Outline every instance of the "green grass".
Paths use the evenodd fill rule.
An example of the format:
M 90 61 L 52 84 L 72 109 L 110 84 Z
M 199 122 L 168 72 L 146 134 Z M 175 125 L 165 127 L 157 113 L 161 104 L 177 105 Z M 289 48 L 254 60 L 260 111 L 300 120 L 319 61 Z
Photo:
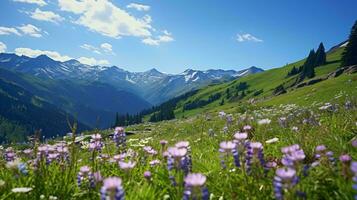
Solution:
M 314 149 L 317 145 L 324 144 L 329 150 L 334 151 L 336 160 L 341 153 L 347 153 L 357 160 L 357 149 L 352 147 L 351 143 L 357 130 L 356 124 L 357 110 L 347 110 L 341 109 L 337 112 L 318 111 L 315 107 L 282 106 L 267 107 L 243 105 L 247 121 L 236 122 L 245 114 L 231 110 L 235 122 L 229 126 L 228 133 L 223 133 L 223 128 L 226 124 L 226 120 L 218 117 L 216 112 L 208 113 L 210 120 L 204 115 L 200 115 L 187 119 L 143 124 L 127 127 L 127 130 L 137 130 L 139 134 L 128 137 L 127 146 L 138 154 L 129 159 L 137 163 L 133 170 L 126 172 L 119 168 L 118 164 L 103 160 L 97 157 L 100 153 L 93 153 L 88 150 L 85 143 L 74 146 L 68 145 L 70 152 L 74 151 L 73 157 L 75 162 L 53 162 L 47 166 L 44 160 L 36 169 L 31 163 L 34 156 L 30 159 L 25 157 L 20 151 L 16 153 L 23 162 L 27 162 L 28 175 L 21 174 L 17 169 L 10 169 L 5 166 L 6 162 L 0 158 L 0 179 L 6 183 L 0 187 L 0 199 L 39 199 L 43 195 L 47 200 L 51 195 L 61 199 L 99 199 L 100 183 L 94 188 L 90 188 L 84 180 L 81 187 L 77 186 L 77 175 L 81 166 L 88 165 L 95 171 L 100 171 L 103 177 L 116 176 L 121 178 L 127 199 L 131 200 L 142 199 L 181 199 L 183 193 L 182 180 L 183 174 L 179 170 L 175 176 L 179 186 L 175 187 L 171 185 L 165 159 L 161 156 L 162 148 L 158 141 L 165 139 L 169 141 L 168 146 L 173 146 L 176 142 L 184 140 L 190 142 L 192 161 L 192 171 L 202 173 L 207 177 L 206 186 L 212 195 L 212 199 L 274 199 L 274 195 L 272 182 L 275 170 L 269 170 L 267 174 L 263 174 L 263 169 L 259 167 L 253 168 L 251 174 L 247 174 L 243 169 L 234 166 L 232 156 L 226 162 L 228 168 L 223 169 L 220 163 L 220 158 L 218 150 L 220 142 L 233 139 L 233 134 L 247 124 L 253 125 L 254 131 L 250 133 L 250 140 L 263 142 L 264 148 L 264 156 L 267 161 L 277 161 L 280 168 L 281 148 L 293 144 L 299 144 L 306 154 L 306 158 L 298 166 L 310 164 L 314 161 Z M 293 188 L 306 193 L 308 199 L 352 199 L 353 193 L 351 176 L 346 179 L 341 175 L 343 166 L 339 161 L 336 165 L 325 163 L 309 170 L 309 174 L 305 177 L 299 172 L 300 182 Z M 104 138 L 104 148 L 101 153 L 112 157 L 120 152 L 108 135 L 113 130 L 100 131 Z M 311 109 L 319 115 L 314 116 L 322 125 L 310 125 L 301 123 L 302 119 L 308 117 Z M 294 113 L 287 127 L 281 127 L 277 121 L 278 117 L 287 116 Z M 28 193 L 14 193 L 10 190 L 16 187 L 30 187 L 34 189 Z M 158 155 L 150 156 L 143 151 L 143 146 L 151 146 L 158 151 Z M 268 125 L 258 125 L 257 121 L 263 118 L 268 118 L 273 121 Z M 148 170 L 152 172 L 152 180 L 148 181 L 143 177 L 143 173 Z M 157 158 L 162 162 L 157 166 L 151 167 L 148 162 Z M 265 144 L 265 141 L 275 137 L 280 138 L 277 143 Z M 212 137 L 207 134 L 209 129 L 213 129 L 216 135 Z M 26 144 L 27 148 L 35 149 L 39 145 Z M 290 129 L 295 125 L 300 130 L 296 132 Z M 17 145 L 13 145 L 17 150 L 26 148 Z M 52 144 L 57 141 L 48 141 Z
M 176 118 L 189 117 L 201 113 L 236 107 L 240 105 L 241 103 L 253 98 L 257 100 L 262 105 L 273 105 L 276 103 L 294 103 L 302 105 L 307 105 L 312 103 L 315 101 L 328 100 L 339 94 L 341 92 L 347 92 L 350 96 L 357 95 L 355 88 L 356 86 L 356 75 L 343 76 L 336 79 L 333 79 L 321 82 L 312 86 L 299 88 L 287 88 L 288 93 L 277 97 L 274 97 L 272 93 L 274 89 L 281 84 L 288 87 L 295 81 L 296 76 L 288 77 L 286 76 L 291 69 L 303 65 L 305 59 L 298 61 L 279 68 L 272 69 L 261 73 L 251 75 L 229 82 L 221 84 L 213 85 L 200 89 L 197 94 L 194 95 L 184 101 L 179 102 L 176 107 L 175 114 Z M 249 94 L 243 99 L 239 101 L 229 101 L 225 99 L 225 105 L 221 106 L 219 104 L 222 98 L 225 98 L 225 93 L 227 89 L 235 87 L 240 82 L 247 82 L 249 86 L 248 90 L 253 91 L 263 90 L 263 93 L 255 97 Z M 316 68 L 315 70 L 316 76 L 315 78 L 324 77 L 331 72 L 335 71 L 340 65 L 340 59 L 344 48 L 340 48 L 327 54 L 327 64 Z M 222 94 L 221 98 L 203 107 L 190 110 L 183 111 L 183 106 L 186 102 L 203 99 L 208 99 L 209 96 L 218 92 Z M 351 84 L 344 83 L 349 80 L 351 80 Z

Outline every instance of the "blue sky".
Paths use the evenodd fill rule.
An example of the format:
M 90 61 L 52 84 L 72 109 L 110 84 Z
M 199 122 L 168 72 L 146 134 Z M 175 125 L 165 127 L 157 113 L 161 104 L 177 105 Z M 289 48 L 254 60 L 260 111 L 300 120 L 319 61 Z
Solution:
M 177 0 L 156 1 L 96 0 L 81 1 L 73 0 L 0 0 L 0 52 L 13 52 L 34 57 L 40 54 L 46 54 L 55 59 L 63 61 L 74 58 L 88 64 L 114 65 L 132 71 L 144 71 L 154 67 L 161 71 L 169 73 L 179 73 L 188 68 L 199 69 L 233 69 L 237 70 L 252 66 L 260 67 L 267 69 L 284 65 L 302 58 L 313 48 L 317 48 L 318 44 L 322 41 L 327 49 L 334 45 L 347 39 L 351 26 L 357 18 L 357 1 L 351 0 L 309 0 L 289 1 L 283 0 L 265 1 L 251 1 Z

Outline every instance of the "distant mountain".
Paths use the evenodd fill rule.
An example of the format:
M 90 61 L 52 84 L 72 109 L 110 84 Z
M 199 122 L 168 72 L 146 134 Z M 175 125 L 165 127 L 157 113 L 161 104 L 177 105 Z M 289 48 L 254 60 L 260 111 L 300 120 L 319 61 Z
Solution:
M 76 60 L 71 60 L 64 62 L 55 61 L 45 55 L 34 58 L 12 54 L 1 53 L 0 56 L 0 66 L 9 69 L 33 75 L 37 77 L 57 80 L 60 79 L 71 79 L 77 81 L 87 82 L 94 81 L 105 83 L 114 87 L 119 90 L 128 91 L 148 101 L 152 104 L 157 104 L 174 97 L 180 95 L 193 89 L 196 89 L 209 84 L 230 80 L 251 74 L 264 71 L 259 68 L 253 67 L 239 71 L 231 70 L 210 70 L 204 71 L 188 69 L 179 74 L 168 74 L 160 72 L 154 68 L 144 72 L 130 72 L 115 66 L 108 67 L 102 66 L 91 66 L 83 64 Z
M 76 81 L 69 79 L 56 79 L 41 78 L 31 75 L 5 69 L 0 67 L 0 80 L 13 83 L 39 97 L 44 101 L 65 112 L 70 113 L 75 116 L 88 127 L 96 127 L 101 128 L 110 126 L 113 121 L 116 112 L 120 112 L 121 114 L 130 113 L 136 113 L 151 106 L 148 102 L 130 92 L 119 90 L 108 84 L 95 81 Z
M 41 105 L 48 105 L 43 108 L 34 107 L 29 99 L 23 104 L 29 108 L 33 108 L 34 112 L 27 113 L 28 119 L 20 115 L 11 117 L 8 111 L 4 110 L 0 111 L 0 118 L 3 117 L 7 120 L 18 122 L 26 127 L 33 125 L 36 127 L 43 125 L 42 120 L 43 115 L 38 115 L 33 113 L 39 113 L 44 109 L 43 113 L 52 112 L 46 120 L 52 120 L 59 121 L 60 115 L 65 119 L 65 113 L 69 113 L 78 119 L 85 128 L 90 127 L 106 128 L 112 125 L 117 112 L 122 115 L 127 113 L 132 114 L 137 113 L 152 106 L 190 91 L 195 90 L 208 85 L 236 79 L 250 74 L 262 72 L 262 69 L 254 67 L 239 71 L 231 70 L 208 70 L 204 71 L 188 69 L 179 74 L 169 74 L 163 73 L 154 68 L 144 72 L 130 72 L 115 66 L 92 66 L 81 63 L 74 59 L 63 62 L 56 61 L 45 55 L 41 55 L 35 58 L 8 53 L 0 53 L 0 79 L 4 84 L 7 83 L 14 85 L 13 90 L 21 90 L 26 91 L 27 96 L 34 96 L 42 102 Z M 17 104 L 16 98 L 9 97 L 3 102 L 6 102 L 5 107 Z M 57 127 L 59 132 L 64 130 L 61 123 L 61 128 Z M 5 90 L 4 94 L 10 93 L 10 91 Z M 47 131 L 52 130 L 43 128 Z
M 28 136 L 33 134 L 35 130 L 42 130 L 42 136 L 50 137 L 64 134 L 65 133 L 70 132 L 67 122 L 68 118 L 72 123 L 73 119 L 72 116 L 43 100 L 42 98 L 35 95 L 13 82 L 9 82 L 1 78 L 0 79 L 0 129 L 1 127 L 0 136 L 0 142 L 10 139 L 14 141 L 19 141 L 23 140 L 25 136 Z M 80 122 L 78 124 L 79 131 L 90 128 Z

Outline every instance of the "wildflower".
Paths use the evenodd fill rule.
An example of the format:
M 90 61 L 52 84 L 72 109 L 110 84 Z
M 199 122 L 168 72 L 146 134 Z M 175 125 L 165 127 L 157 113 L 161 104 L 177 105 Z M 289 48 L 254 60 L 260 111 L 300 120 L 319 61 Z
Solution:
M 243 131 L 251 132 L 250 131 L 252 130 L 252 126 L 248 125 L 246 125 L 243 127 Z
M 265 142 L 265 143 L 270 144 L 275 143 L 279 141 L 279 139 L 275 137 L 275 138 L 270 139 L 266 141 Z
M 187 151 L 187 149 L 185 148 L 169 147 L 171 148 L 168 148 L 168 153 L 173 157 L 179 159 L 186 155 Z
M 156 149 L 155 151 L 151 146 L 147 146 L 143 147 L 144 151 L 149 154 L 152 155 L 156 155 L 157 153 Z
M 266 125 L 271 123 L 271 120 L 269 119 L 262 119 L 258 121 L 258 124 L 261 125 Z
M 177 143 L 176 142 L 175 147 L 176 147 L 180 149 L 184 148 L 187 149 L 187 152 L 185 156 L 182 161 L 183 163 L 184 168 L 186 172 L 186 173 L 192 170 L 192 163 L 191 150 L 190 145 L 188 141 L 181 141 Z
M 220 111 L 219 114 L 218 114 L 221 119 L 223 119 L 226 115 L 227 114 L 223 111 Z
M 357 162 L 355 161 L 354 160 L 351 164 L 350 168 L 352 173 L 353 173 L 354 177 L 352 178 L 353 182 L 353 189 L 357 191 Z M 354 198 L 357 199 L 357 195 L 355 195 Z
M 12 147 L 7 147 L 9 148 L 6 148 L 4 156 L 5 156 L 5 161 L 9 162 L 10 161 L 14 161 L 16 159 L 16 155 Z
M 221 164 L 223 168 L 226 168 L 226 160 L 230 154 L 231 153 L 233 154 L 234 152 L 234 158 L 236 158 L 238 156 L 237 151 L 234 151 L 236 147 L 236 143 L 235 143 L 231 141 L 224 141 L 220 143 L 220 148 L 219 150 L 220 154 Z
M 326 162 L 330 163 L 334 165 L 336 164 L 335 162 L 335 158 L 333 157 L 333 153 L 332 151 L 328 151 L 326 147 L 327 146 L 321 145 L 320 145 L 315 148 L 316 154 L 315 152 L 315 157 L 319 162 L 320 163 L 326 163 Z
M 91 171 L 90 167 L 86 166 L 82 166 L 80 169 L 80 170 L 77 176 L 77 182 L 78 186 L 81 186 L 84 181 L 90 182 L 89 183 L 92 188 L 93 187 L 95 186 L 93 174 Z
M 106 178 L 103 182 L 103 185 L 100 191 L 101 195 L 101 200 L 108 200 L 106 199 L 113 200 L 124 200 L 125 198 L 125 194 L 121 184 L 122 182 L 122 180 L 120 178 L 116 177 L 108 177 L 110 178 Z
M 292 127 L 292 131 L 297 132 L 299 130 L 298 127 L 294 126 Z
M 224 152 L 229 152 L 236 147 L 236 144 L 230 141 L 223 141 L 225 142 L 221 142 L 220 145 L 220 150 L 222 150 Z
M 33 150 L 31 149 L 26 149 L 22 151 L 24 152 L 22 153 L 24 153 L 26 157 L 31 158 L 33 153 Z
M 226 116 L 226 122 L 227 126 L 230 126 L 233 122 L 233 115 L 231 114 L 227 115 Z
M 223 129 L 223 133 L 226 134 L 227 134 L 229 130 L 228 126 L 224 126 Z
M 150 180 L 152 175 L 151 176 L 151 172 L 149 171 L 145 171 L 144 174 L 143 174 L 145 179 Z
M 126 153 L 122 153 L 122 154 L 115 155 L 113 156 L 113 160 L 117 162 L 122 161 L 127 157 L 127 154 Z
M 264 155 L 263 150 L 263 145 L 259 142 L 251 142 L 253 143 L 249 143 L 248 146 L 246 156 L 246 161 L 247 171 L 249 174 L 251 169 L 253 162 L 254 164 L 254 158 L 256 158 L 258 159 L 261 166 L 264 167 L 265 165 Z
M 26 193 L 30 192 L 33 188 L 27 187 L 21 187 L 17 188 L 13 188 L 11 191 L 14 193 Z
M 269 169 L 276 168 L 277 167 L 277 163 L 273 161 L 269 161 L 271 162 L 267 162 L 265 165 L 266 168 Z
M 89 150 L 92 151 L 101 151 L 104 145 L 102 141 L 100 140 L 102 140 L 102 136 L 99 134 L 93 134 L 91 137 L 91 142 L 89 144 Z
M 344 154 L 340 156 L 339 159 L 341 161 L 342 165 L 342 174 L 346 179 L 349 175 L 349 171 L 348 169 L 352 159 L 351 156 L 348 155 L 348 154 Z
M 167 143 L 168 145 L 168 141 L 166 140 L 160 140 L 160 144 L 164 147 Z
M 168 156 L 167 157 L 167 168 L 169 172 L 169 177 L 173 185 L 176 186 L 176 181 L 173 173 L 174 168 L 177 172 L 179 170 L 183 170 L 185 174 L 187 174 L 189 170 L 189 162 L 186 155 L 187 155 L 187 150 L 186 148 L 170 147 L 169 147 L 167 151 Z
M 294 167 L 299 164 L 299 162 L 303 161 L 305 158 L 305 154 L 303 150 L 299 148 L 301 147 L 300 146 L 296 144 L 293 145 L 285 147 L 282 148 L 283 157 L 281 161 L 284 166 L 290 167 Z
M 136 164 L 136 162 L 132 162 L 132 161 L 127 162 L 119 161 L 119 167 L 125 171 L 127 171 L 134 168 Z
M 27 167 L 26 163 L 19 163 L 18 165 L 18 169 L 20 172 L 21 173 L 25 175 L 29 174 L 28 173 Z
M 100 172 L 98 171 L 93 173 L 93 177 L 95 182 L 98 183 L 103 181 L 103 178 Z
M 17 160 L 10 161 L 6 163 L 6 167 L 9 169 L 13 169 L 13 170 L 18 168 L 18 166 L 21 162 L 20 159 L 15 159 Z
M 353 107 L 353 103 L 352 102 L 348 100 L 348 101 L 345 102 L 345 109 L 348 110 L 352 109 Z
M 278 117 L 278 122 L 280 126 L 284 128 L 287 127 L 287 118 L 285 117 L 280 117 L 279 119 Z
M 357 139 L 356 139 L 352 141 L 352 146 L 356 148 L 357 148 Z M 357 123 L 356 121 L 356 125 L 357 127 Z
M 185 188 L 183 198 L 185 200 L 189 200 L 191 196 L 192 199 L 199 199 L 201 196 L 201 199 L 208 200 L 210 195 L 206 187 L 204 187 L 205 181 L 206 183 L 206 178 L 203 174 L 197 173 L 191 173 L 186 176 L 184 180 L 185 184 Z
M 283 192 L 284 190 L 288 191 L 288 189 L 290 189 L 295 185 L 298 183 L 298 179 L 296 175 L 296 171 L 294 169 L 290 168 L 280 168 L 276 170 L 276 174 L 274 178 L 273 184 L 274 188 L 274 192 L 276 199 L 280 200 L 284 199 L 283 196 Z
M 117 146 L 118 147 L 119 147 L 123 150 L 127 149 L 126 148 L 126 135 L 125 131 L 123 127 L 116 127 L 114 132 L 113 139 Z
M 178 148 L 188 148 L 189 146 L 189 142 L 187 141 L 181 141 L 177 143 L 174 145 Z
M 234 134 L 234 138 L 239 141 L 245 141 L 243 140 L 247 139 L 248 135 L 246 132 L 241 132 L 243 133 L 238 132 Z
M 160 160 L 156 160 L 158 159 L 154 160 L 153 160 L 148 163 L 152 166 L 152 167 L 156 165 L 160 164 Z

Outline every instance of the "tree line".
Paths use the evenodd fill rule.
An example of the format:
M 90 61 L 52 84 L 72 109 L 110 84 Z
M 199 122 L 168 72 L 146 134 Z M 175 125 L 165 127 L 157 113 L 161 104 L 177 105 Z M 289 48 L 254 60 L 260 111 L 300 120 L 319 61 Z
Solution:
M 177 103 L 181 101 L 181 100 L 185 100 L 191 96 L 192 96 L 198 92 L 198 90 L 193 90 L 177 97 L 171 99 L 157 106 L 154 106 L 148 109 L 145 109 L 139 113 L 132 115 L 128 114 L 122 115 L 116 114 L 116 118 L 114 124 L 114 126 L 125 126 L 135 124 L 142 123 L 143 119 L 144 116 L 149 115 L 149 121 L 152 122 L 156 122 L 166 120 L 174 119 L 175 117 L 174 110 L 176 109 Z

